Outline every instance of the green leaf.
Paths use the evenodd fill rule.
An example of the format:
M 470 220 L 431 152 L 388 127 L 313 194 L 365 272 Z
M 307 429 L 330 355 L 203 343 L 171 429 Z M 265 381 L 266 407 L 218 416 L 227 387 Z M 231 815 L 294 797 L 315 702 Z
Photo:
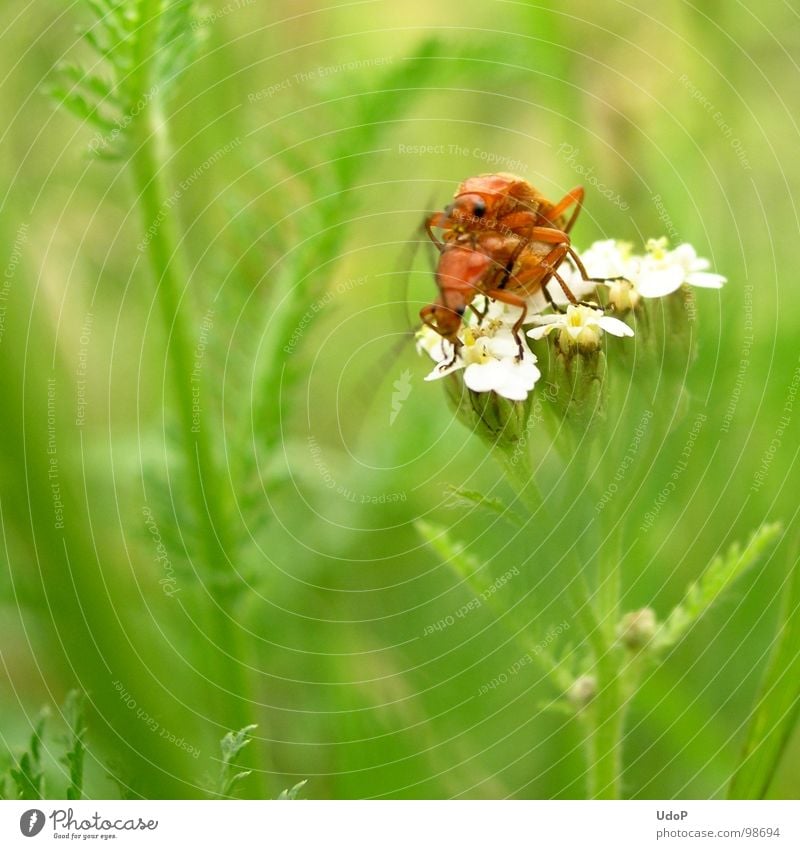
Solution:
M 85 96 L 74 89 L 69 89 L 60 85 L 55 85 L 49 88 L 50 95 L 70 112 L 81 120 L 105 132 L 111 132 L 117 125 L 99 112 L 98 107 L 89 100 Z
M 518 643 L 521 649 L 534 657 L 559 690 L 564 691 L 574 679 L 580 661 L 576 652 L 568 645 L 559 657 L 549 647 L 555 636 L 561 633 L 561 627 L 553 628 L 538 641 L 528 636 L 530 630 L 528 620 L 516 621 L 516 627 L 510 628 L 508 622 L 517 620 L 518 616 L 513 609 L 498 604 L 497 591 L 519 573 L 516 566 L 494 581 L 488 569 L 461 544 L 451 538 L 446 528 L 419 519 L 414 525 L 425 542 L 446 562 L 450 565 L 472 591 L 477 599 L 481 600 L 502 625 L 512 639 Z
M 75 689 L 69 693 L 65 702 L 63 709 L 64 716 L 69 728 L 69 736 L 67 740 L 67 749 L 61 760 L 68 768 L 70 782 L 66 792 L 66 799 L 71 800 L 80 800 L 83 796 L 83 787 L 84 765 L 86 749 L 84 739 L 87 729 L 85 723 L 85 695 Z
M 487 591 L 491 584 L 485 569 L 482 569 L 479 560 L 469 553 L 463 544 L 453 540 L 445 528 L 423 520 L 419 520 L 414 524 L 425 542 L 437 553 L 444 562 L 448 563 L 469 586 L 478 594 Z
M 221 739 L 221 768 L 216 791 L 219 796 L 229 797 L 233 788 L 237 783 L 251 774 L 252 770 L 246 770 L 235 772 L 236 766 L 235 761 L 239 754 L 249 743 L 251 739 L 251 732 L 255 730 L 258 726 L 253 724 L 245 727 L 235 732 L 229 732 Z
M 500 517 L 514 526 L 520 528 L 524 527 L 524 522 L 500 497 L 489 497 L 477 491 L 464 489 L 448 484 L 445 489 L 449 499 L 445 506 L 453 509 L 463 506 L 463 502 L 469 502 L 492 514 Z
M 81 36 L 97 57 L 96 65 L 102 66 L 102 73 L 84 69 L 70 62 L 58 70 L 60 81 L 50 91 L 63 106 L 79 118 L 107 132 L 126 129 L 133 124 L 132 118 L 141 113 L 144 104 L 170 86 L 185 68 L 197 39 L 197 27 L 193 27 L 195 0 L 173 0 L 169 3 L 147 4 L 130 0 L 115 3 L 108 0 L 82 0 L 95 22 L 81 31 Z M 120 121 L 112 121 L 99 111 L 101 107 L 112 106 Z
M 440 69 L 434 60 L 442 53 L 441 41 L 434 37 L 423 41 L 415 50 L 416 55 L 398 61 L 381 76 L 377 90 L 360 96 L 350 124 L 358 129 L 358 151 L 363 152 L 374 149 L 379 142 L 382 135 L 425 91 L 428 83 Z M 354 156 L 353 141 L 348 132 L 336 136 L 332 166 L 340 187 L 344 188 L 352 184 L 357 173 L 362 167 L 363 156 Z
M 283 790 L 278 797 L 279 800 L 293 800 L 297 799 L 299 793 L 307 783 L 307 779 L 301 781 L 292 787 Z
M 84 89 L 86 93 L 92 95 L 100 101 L 115 102 L 115 96 L 113 88 L 107 81 L 98 76 L 94 75 L 80 67 L 70 63 L 61 66 L 60 71 L 61 75 L 76 87 Z
M 41 747 L 48 710 L 43 710 L 40 714 L 29 743 L 29 749 L 18 759 L 16 768 L 11 767 L 10 774 L 16 789 L 16 799 L 39 800 L 44 797 L 44 777 L 41 762 Z
M 794 551 L 790 561 L 791 577 L 784 595 L 777 637 L 750 720 L 740 761 L 728 787 L 728 797 L 735 799 L 756 799 L 765 797 L 796 728 L 800 714 L 800 564 Z
M 670 647 L 679 641 L 689 629 L 716 601 L 728 591 L 735 581 L 754 565 L 770 544 L 776 539 L 782 528 L 778 522 L 764 525 L 753 533 L 743 549 L 738 542 L 733 544 L 725 555 L 719 555 L 714 559 L 700 579 L 689 587 L 683 599 L 673 610 L 655 635 L 653 644 L 654 650 L 660 650 Z

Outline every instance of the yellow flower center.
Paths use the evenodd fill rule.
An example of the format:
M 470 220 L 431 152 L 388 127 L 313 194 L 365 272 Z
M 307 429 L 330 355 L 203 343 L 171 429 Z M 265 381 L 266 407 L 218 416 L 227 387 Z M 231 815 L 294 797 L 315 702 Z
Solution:
M 568 324 L 573 327 L 581 327 L 584 323 L 584 317 L 582 307 L 569 306 L 566 319 Z
M 662 260 L 666 256 L 668 241 L 666 237 L 662 237 L 658 239 L 649 239 L 646 246 L 646 250 L 650 253 L 653 258 L 657 260 Z

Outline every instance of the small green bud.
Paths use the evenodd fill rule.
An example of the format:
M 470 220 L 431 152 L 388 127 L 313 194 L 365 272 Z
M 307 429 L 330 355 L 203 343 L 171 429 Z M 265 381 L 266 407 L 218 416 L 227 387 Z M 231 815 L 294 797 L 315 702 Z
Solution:
M 598 327 L 590 325 L 582 326 L 577 335 L 572 334 L 568 329 L 562 329 L 558 336 L 558 346 L 562 353 L 568 356 L 574 353 L 576 350 L 585 354 L 591 354 L 598 350 L 600 346 L 600 336 L 601 332 Z

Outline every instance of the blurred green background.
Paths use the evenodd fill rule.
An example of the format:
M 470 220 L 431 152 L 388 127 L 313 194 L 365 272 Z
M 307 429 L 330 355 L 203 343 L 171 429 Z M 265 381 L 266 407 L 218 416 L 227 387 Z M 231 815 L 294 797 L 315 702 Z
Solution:
M 268 797 L 306 777 L 311 798 L 569 798 L 584 794 L 580 735 L 573 719 L 541 709 L 554 695 L 533 664 L 487 696 L 476 692 L 519 659 L 507 625 L 479 609 L 440 632 L 423 633 L 472 597 L 414 530 L 420 517 L 450 527 L 496 575 L 520 567 L 503 598 L 540 638 L 565 619 L 557 562 L 570 526 L 516 532 L 467 506 L 447 504 L 446 485 L 507 493 L 485 447 L 456 421 L 409 336 L 417 311 L 435 295 L 428 256 L 408 250 L 423 214 L 444 204 L 462 178 L 491 170 L 513 170 L 555 199 L 580 182 L 587 186 L 587 206 L 572 236 L 579 247 L 599 238 L 688 240 L 730 281 L 724 290 L 697 293 L 699 358 L 688 377 L 692 408 L 667 439 L 643 458 L 644 483 L 627 507 L 633 530 L 624 563 L 626 607 L 653 605 L 662 616 L 714 554 L 767 519 L 782 519 L 788 531 L 779 547 L 647 678 L 625 738 L 625 792 L 643 798 L 720 796 L 732 770 L 769 648 L 797 534 L 797 421 L 791 414 L 759 488 L 752 485 L 779 427 L 798 360 L 800 316 L 792 301 L 798 264 L 797 14 L 788 5 L 666 2 L 641 9 L 622 2 L 547 4 L 517 2 L 320 4 L 277 2 L 206 3 L 203 45 L 163 105 L 175 147 L 164 171 L 189 268 L 183 303 L 201 360 L 200 401 L 233 509 L 229 553 L 238 602 L 225 609 L 237 651 L 222 658 L 207 621 L 221 588 L 193 542 L 193 519 L 181 475 L 165 358 L 166 332 L 158 319 L 128 167 L 87 155 L 93 132 L 55 107 L 44 91 L 60 61 L 85 56 L 74 30 L 91 19 L 82 4 L 7 0 L 0 62 L 2 129 L 0 397 L 3 403 L 0 727 L 5 762 L 22 749 L 41 705 L 52 705 L 52 739 L 64 732 L 56 707 L 73 687 L 89 693 L 89 796 L 117 795 L 110 773 L 134 795 L 197 797 L 218 769 L 219 738 L 243 719 L 259 724 L 243 762 L 257 771 L 237 792 Z M 686 468 L 648 533 L 635 531 L 669 478 L 700 412 L 707 415 Z M 795 737 L 771 795 L 798 796 L 800 740 Z M 411 387 L 392 424 L 392 397 L 397 380 Z M 51 757 L 49 793 L 61 795 L 60 766 Z

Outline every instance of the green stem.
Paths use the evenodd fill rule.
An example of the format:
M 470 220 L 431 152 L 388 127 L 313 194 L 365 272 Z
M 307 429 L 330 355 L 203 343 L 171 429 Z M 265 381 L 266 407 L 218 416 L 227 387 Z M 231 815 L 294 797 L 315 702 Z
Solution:
M 584 720 L 587 733 L 586 748 L 588 771 L 588 792 L 591 799 L 621 799 L 622 749 L 625 712 L 620 660 L 607 650 L 605 659 L 597 658 L 597 669 L 598 691 L 587 711 Z
M 160 0 L 139 0 L 141 26 L 137 43 L 138 54 L 131 89 L 138 94 L 140 109 L 133 127 L 134 150 L 131 162 L 147 243 L 148 256 L 157 287 L 157 300 L 168 339 L 167 353 L 179 421 L 180 441 L 189 478 L 193 507 L 201 530 L 204 558 L 212 577 L 215 599 L 209 607 L 212 638 L 219 650 L 214 678 L 220 690 L 221 722 L 231 731 L 250 724 L 241 648 L 238 644 L 235 611 L 238 593 L 229 568 L 229 526 L 224 496 L 226 483 L 216 463 L 208 428 L 193 421 L 192 373 L 194 362 L 194 348 L 186 314 L 182 306 L 182 292 L 188 278 L 186 266 L 181 253 L 177 225 L 165 190 L 163 162 L 168 148 L 166 124 L 160 113 L 158 95 L 147 97 L 143 93 L 153 92 L 150 70 L 158 42 Z M 234 695 L 228 699 L 225 688 Z
M 620 586 L 619 554 L 612 546 L 611 557 L 599 555 L 597 604 L 593 604 L 593 595 L 587 585 L 582 560 L 575 552 L 571 558 L 573 573 L 568 592 L 574 608 L 574 615 L 594 655 L 597 684 L 597 694 L 580 715 L 586 731 L 586 750 L 588 773 L 588 794 L 593 799 L 621 799 L 622 747 L 626 698 L 623 671 L 624 658 L 616 642 L 615 627 L 619 618 Z M 531 514 L 541 511 L 547 512 L 547 506 L 534 479 L 528 451 L 497 442 L 493 447 L 493 453 L 505 472 L 507 478 Z
M 621 616 L 620 606 L 621 602 L 621 534 L 618 528 L 607 544 L 605 550 L 598 551 L 598 608 L 600 612 L 600 622 L 610 641 L 614 641 L 616 628 Z
M 585 715 L 587 730 L 588 788 L 590 799 L 621 799 L 622 753 L 626 707 L 625 657 L 616 637 L 616 629 L 619 619 L 621 584 L 620 556 L 616 532 L 606 546 L 606 550 L 598 552 L 597 579 L 598 583 L 597 606 L 598 625 L 593 645 L 598 690 Z

